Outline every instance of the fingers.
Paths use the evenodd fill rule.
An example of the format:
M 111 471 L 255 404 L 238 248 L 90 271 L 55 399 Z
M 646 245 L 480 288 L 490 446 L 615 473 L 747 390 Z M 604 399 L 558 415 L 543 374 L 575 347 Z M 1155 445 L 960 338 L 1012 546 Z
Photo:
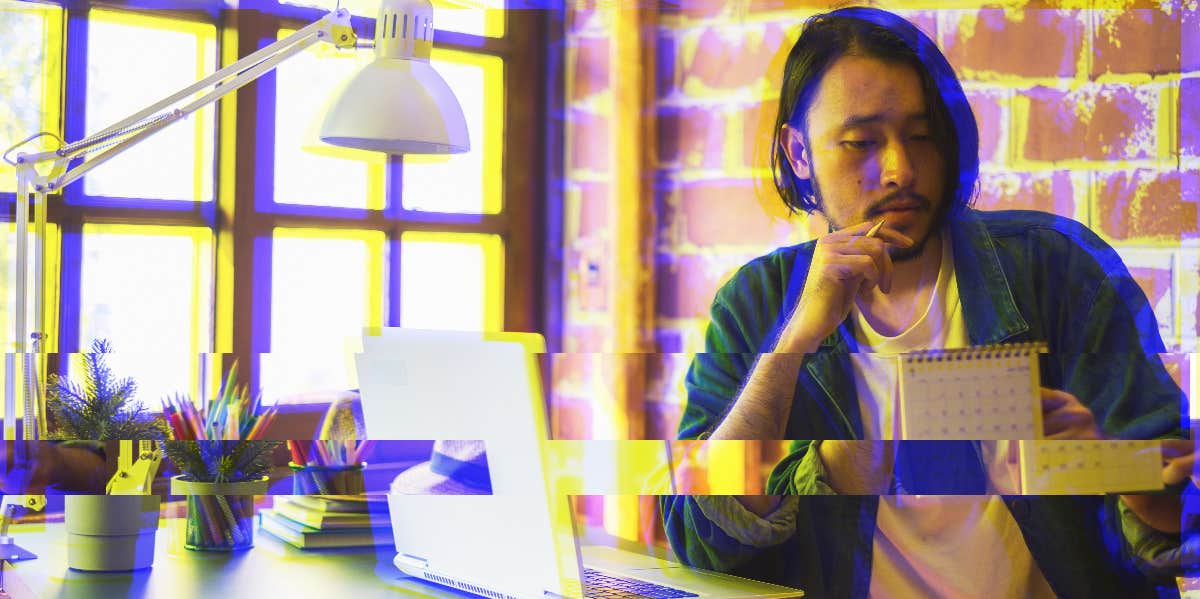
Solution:
M 1041 394 L 1043 417 L 1043 430 L 1045 439 L 1072 440 L 1085 440 L 1102 438 L 1091 411 L 1072 395 L 1063 391 L 1041 388 Z
M 1183 456 L 1168 460 L 1164 466 L 1162 472 L 1162 479 L 1165 485 L 1175 485 L 1182 482 L 1192 475 L 1195 465 L 1195 453 L 1189 453 Z
M 1162 472 L 1162 479 L 1164 484 L 1169 486 L 1179 484 L 1191 476 L 1196 480 L 1195 471 L 1196 463 L 1195 444 L 1193 440 L 1182 439 L 1165 439 L 1160 442 L 1162 457 L 1164 464 Z
M 1063 391 L 1041 387 L 1041 403 L 1043 412 L 1052 411 L 1077 400 L 1070 394 Z
M 885 226 L 878 230 L 875 237 L 890 245 L 905 248 L 910 248 L 915 244 L 914 240 L 896 231 Z
M 833 239 L 826 242 L 826 248 L 830 255 L 846 257 L 855 256 L 866 257 L 870 259 L 873 273 L 871 288 L 877 284 L 884 293 L 890 292 L 892 277 L 893 265 L 885 242 L 879 239 L 859 236 L 852 236 L 842 239 Z M 856 259 L 853 264 L 860 264 Z
M 1195 448 L 1194 441 L 1185 439 L 1165 439 L 1160 442 L 1163 460 L 1169 460 L 1193 453 Z

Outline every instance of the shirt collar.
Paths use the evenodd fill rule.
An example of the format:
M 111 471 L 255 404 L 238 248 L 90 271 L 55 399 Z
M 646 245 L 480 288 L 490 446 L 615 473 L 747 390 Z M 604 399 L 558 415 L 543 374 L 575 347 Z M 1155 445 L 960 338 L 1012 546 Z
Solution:
M 994 241 L 986 226 L 974 210 L 964 210 L 949 221 L 947 228 L 951 239 L 962 310 L 972 344 L 979 345 L 1002 343 L 1028 333 L 1030 327 L 1018 310 L 1009 281 L 1003 270 Z

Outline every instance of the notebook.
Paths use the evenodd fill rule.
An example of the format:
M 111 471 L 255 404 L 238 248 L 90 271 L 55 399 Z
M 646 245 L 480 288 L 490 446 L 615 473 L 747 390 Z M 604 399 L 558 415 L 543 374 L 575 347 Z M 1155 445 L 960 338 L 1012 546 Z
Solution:
M 327 510 L 314 510 L 304 503 L 296 502 L 291 496 L 276 496 L 274 510 L 296 522 L 313 528 L 325 530 L 334 529 L 346 529 L 380 527 L 390 526 L 390 520 L 385 508 L 374 512 L 351 512 Z
M 272 509 L 265 509 L 259 512 L 261 529 L 300 549 L 390 545 L 393 541 L 390 523 L 379 527 L 324 529 L 308 526 L 294 520 Z
M 1040 391 L 1039 354 L 1048 350 L 1042 342 L 914 352 L 900 357 L 897 416 L 903 440 L 1017 440 L 1022 494 L 1090 494 L 1157 490 L 1162 488 L 1159 442 L 1135 440 L 1070 441 L 1044 440 Z

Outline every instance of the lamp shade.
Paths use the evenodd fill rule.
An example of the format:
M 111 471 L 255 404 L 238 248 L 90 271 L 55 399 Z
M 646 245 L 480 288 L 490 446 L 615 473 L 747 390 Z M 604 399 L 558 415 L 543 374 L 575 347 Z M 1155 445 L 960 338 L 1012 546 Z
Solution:
M 383 0 L 376 20 L 375 59 L 351 77 L 334 96 L 322 124 L 319 136 L 323 142 L 344 147 L 395 154 L 446 154 L 467 152 L 470 145 L 463 111 L 454 93 L 429 62 L 433 40 L 432 7 L 427 0 Z

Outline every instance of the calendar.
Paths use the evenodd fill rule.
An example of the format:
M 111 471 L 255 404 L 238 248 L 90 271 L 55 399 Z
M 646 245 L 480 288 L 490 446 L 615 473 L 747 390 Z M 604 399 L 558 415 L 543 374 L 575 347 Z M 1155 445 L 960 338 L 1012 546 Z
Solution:
M 1161 490 L 1161 450 L 1159 441 L 1123 440 L 1072 441 L 1042 440 L 1043 432 L 1038 354 L 1047 351 L 1044 343 L 1031 343 L 916 352 L 900 356 L 897 415 L 903 440 L 1017 440 L 1022 494 L 1085 494 Z
M 1045 344 L 1033 343 L 914 352 L 900 357 L 898 414 L 902 438 L 912 440 L 1009 440 L 1038 438 L 1042 429 L 1039 386 L 1038 353 L 1045 351 Z
M 1161 490 L 1163 486 L 1161 475 L 1162 466 L 1160 442 L 1137 440 L 1104 440 L 1082 441 L 1046 440 L 1024 440 L 1019 443 L 1022 493 L 1032 495 L 1113 493 Z

